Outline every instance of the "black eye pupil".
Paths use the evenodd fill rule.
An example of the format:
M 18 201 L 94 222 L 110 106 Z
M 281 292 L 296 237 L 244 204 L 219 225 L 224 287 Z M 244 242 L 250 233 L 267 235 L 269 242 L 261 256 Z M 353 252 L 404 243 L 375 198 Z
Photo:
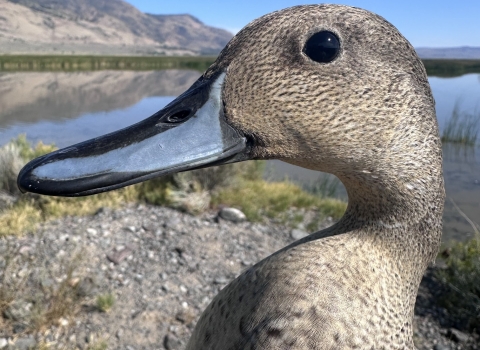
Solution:
M 340 51 L 340 43 L 338 37 L 333 33 L 329 31 L 323 31 L 316 33 L 309 38 L 304 47 L 303 51 L 308 57 L 317 62 L 323 63 L 327 63 L 333 61 L 338 55 Z

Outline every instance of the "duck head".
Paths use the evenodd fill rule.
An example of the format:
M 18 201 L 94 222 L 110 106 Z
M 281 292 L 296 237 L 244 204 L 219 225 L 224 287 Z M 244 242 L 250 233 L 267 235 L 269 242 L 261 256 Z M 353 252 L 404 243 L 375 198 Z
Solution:
M 63 196 L 80 196 L 103 192 L 166 174 L 209 166 L 252 159 L 279 159 L 308 168 L 333 173 L 345 184 L 349 195 L 349 209 L 362 206 L 354 215 L 369 217 L 375 212 L 384 212 L 388 206 L 387 220 L 398 220 L 400 215 L 408 215 L 412 200 L 417 202 L 416 211 L 421 215 L 429 209 L 429 201 L 440 198 L 443 190 L 440 143 L 433 99 L 423 65 L 410 44 L 395 28 L 381 17 L 361 9 L 335 5 L 312 5 L 294 7 L 266 15 L 250 23 L 231 40 L 214 63 L 192 87 L 159 112 L 139 123 L 122 130 L 63 149 L 36 159 L 26 165 L 19 174 L 18 185 L 24 191 Z

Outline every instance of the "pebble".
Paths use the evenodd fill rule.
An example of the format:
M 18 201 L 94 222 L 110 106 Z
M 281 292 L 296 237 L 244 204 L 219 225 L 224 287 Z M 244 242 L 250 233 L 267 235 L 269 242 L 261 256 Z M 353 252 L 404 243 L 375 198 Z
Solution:
M 222 219 L 236 223 L 246 221 L 246 217 L 244 213 L 238 209 L 229 207 L 225 207 L 220 210 L 219 215 Z
M 298 240 L 307 236 L 309 234 L 303 230 L 299 229 L 293 229 L 290 234 L 292 239 L 297 240 Z
M 174 335 L 172 334 L 167 334 L 164 339 L 164 342 L 163 342 L 165 350 L 174 350 L 179 349 L 182 345 L 181 341 Z
M 30 317 L 31 313 L 31 308 L 33 304 L 20 299 L 13 301 L 6 309 L 3 314 L 4 318 L 9 319 L 15 321 L 22 321 L 26 320 Z
M 107 254 L 107 259 L 116 264 L 120 264 L 123 260 L 129 257 L 133 252 L 133 250 L 128 247 L 125 247 L 125 249 L 122 245 L 121 248 L 117 247 L 117 249 Z
M 124 332 L 122 328 L 118 329 L 115 335 L 117 339 L 121 339 L 123 336 Z
M 6 347 L 7 347 L 8 343 L 8 340 L 5 338 L 0 338 L 0 349 L 2 349 Z
M 454 328 L 452 328 L 448 330 L 447 335 L 448 336 L 453 340 L 456 342 L 458 342 L 463 343 L 468 341 L 469 340 L 469 336 L 461 331 Z
M 97 236 L 97 232 L 98 233 L 96 229 L 91 228 L 87 228 L 87 232 L 88 234 L 93 236 Z
M 68 326 L 69 323 L 68 320 L 62 317 L 62 318 L 59 319 L 58 323 L 59 325 L 64 327 Z
M 225 284 L 230 281 L 229 280 L 228 278 L 221 276 L 223 277 L 216 277 L 213 282 L 216 284 Z
M 14 349 L 19 350 L 29 350 L 35 347 L 37 343 L 36 344 L 35 337 L 34 339 L 31 335 L 30 337 L 21 338 L 17 339 L 15 343 L 14 344 Z

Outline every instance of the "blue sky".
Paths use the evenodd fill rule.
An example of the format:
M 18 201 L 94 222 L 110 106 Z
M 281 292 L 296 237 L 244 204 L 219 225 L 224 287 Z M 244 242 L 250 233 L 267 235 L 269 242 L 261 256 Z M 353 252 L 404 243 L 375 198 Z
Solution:
M 328 3 L 335 3 L 361 7 L 381 15 L 397 27 L 402 33 L 416 47 L 480 46 L 480 0 L 436 0 L 347 0 L 343 1 L 328 1 Z M 144 12 L 159 14 L 171 14 L 188 13 L 193 15 L 208 25 L 219 27 L 235 32 L 239 30 L 252 20 L 264 14 L 283 8 L 301 4 L 320 3 L 315 1 L 273 0 L 262 1 L 258 0 L 211 0 L 207 1 L 191 0 L 160 1 L 155 0 L 125 0 Z

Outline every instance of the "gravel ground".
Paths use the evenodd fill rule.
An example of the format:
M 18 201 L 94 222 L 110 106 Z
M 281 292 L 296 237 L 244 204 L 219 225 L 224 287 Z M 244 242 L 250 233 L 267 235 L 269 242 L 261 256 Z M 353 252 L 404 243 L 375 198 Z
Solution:
M 102 209 L 92 217 L 68 217 L 44 224 L 33 234 L 20 237 L 8 237 L 0 240 L 0 286 L 14 285 L 14 299 L 0 317 L 0 349 L 25 349 L 42 347 L 53 349 L 183 349 L 200 314 L 214 296 L 230 281 L 248 267 L 298 238 L 303 233 L 274 223 L 262 224 L 245 222 L 235 223 L 219 219 L 216 213 L 208 213 L 196 217 L 167 208 L 141 205 L 129 205 L 119 209 Z M 415 322 L 415 341 L 419 349 L 480 349 L 478 336 L 457 330 L 445 310 L 436 306 L 434 298 L 439 288 L 430 269 L 422 282 L 416 309 Z M 58 285 L 70 290 L 76 299 L 67 309 L 74 314 L 59 316 L 50 324 L 42 324 L 37 316 L 42 294 L 49 295 L 61 289 Z M 116 301 L 108 312 L 101 312 L 97 305 L 98 295 L 113 295 Z M 55 299 L 50 299 L 49 307 L 60 302 Z M 323 226 L 329 226 L 332 222 L 327 220 Z

